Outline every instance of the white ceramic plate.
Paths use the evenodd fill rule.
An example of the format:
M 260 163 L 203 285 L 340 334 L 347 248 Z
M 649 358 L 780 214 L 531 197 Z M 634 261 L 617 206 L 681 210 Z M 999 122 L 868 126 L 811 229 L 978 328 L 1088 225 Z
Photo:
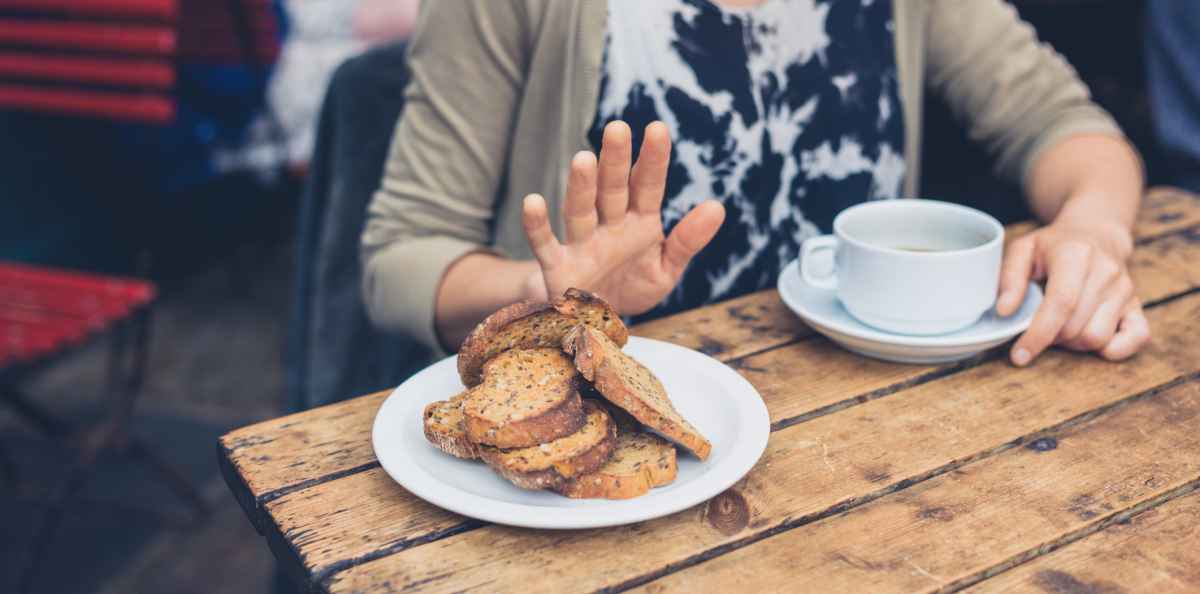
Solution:
M 916 336 L 888 333 L 863 324 L 848 313 L 838 300 L 834 291 L 813 287 L 804 281 L 800 275 L 798 261 L 793 261 L 781 273 L 778 282 L 778 290 L 784 303 L 814 329 L 849 350 L 870 357 L 897 362 L 921 364 L 945 363 L 964 359 L 1001 344 L 1027 329 L 1042 299 L 1042 291 L 1038 285 L 1031 283 L 1024 302 L 1014 315 L 1003 319 L 990 310 L 975 324 L 965 329 L 947 334 L 931 336 Z
M 679 476 L 672 484 L 650 490 L 649 494 L 630 500 L 574 500 L 548 492 L 523 490 L 502 479 L 481 462 L 460 460 L 439 451 L 423 437 L 422 414 L 425 404 L 450 397 L 463 389 L 452 356 L 419 372 L 396 389 L 377 412 L 372 435 L 374 451 L 385 471 L 404 488 L 430 503 L 465 516 L 506 525 L 553 529 L 575 529 L 628 524 L 667 515 L 707 500 L 732 486 L 752 468 L 765 449 L 770 429 L 769 416 L 761 397 L 749 382 L 727 366 L 699 352 L 661 341 L 632 337 L 624 350 L 649 368 L 661 379 L 676 408 L 712 442 L 712 453 L 705 463 L 679 448 Z

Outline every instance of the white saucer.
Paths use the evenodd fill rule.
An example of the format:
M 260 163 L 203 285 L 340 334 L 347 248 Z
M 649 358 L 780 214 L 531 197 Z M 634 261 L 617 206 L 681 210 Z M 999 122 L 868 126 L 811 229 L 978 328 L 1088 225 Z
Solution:
M 1003 343 L 1027 329 L 1043 297 L 1040 287 L 1032 283 L 1020 308 L 1012 317 L 1000 318 L 991 310 L 972 326 L 956 332 L 933 336 L 914 336 L 889 333 L 865 325 L 850 315 L 839 302 L 834 291 L 816 288 L 803 281 L 800 274 L 798 261 L 793 261 L 781 273 L 778 282 L 778 290 L 785 304 L 815 330 L 849 350 L 869 357 L 901 363 L 930 364 L 952 362 L 967 358 Z

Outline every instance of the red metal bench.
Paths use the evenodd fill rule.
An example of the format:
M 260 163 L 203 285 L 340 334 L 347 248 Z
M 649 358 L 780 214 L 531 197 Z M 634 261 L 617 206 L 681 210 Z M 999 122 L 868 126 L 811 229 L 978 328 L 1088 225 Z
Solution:
M 92 471 L 100 452 L 117 448 L 138 455 L 170 487 L 202 516 L 206 507 L 194 487 L 142 443 L 128 435 L 128 424 L 145 375 L 151 308 L 158 291 L 153 283 L 137 279 L 119 278 L 0 262 L 0 402 L 8 405 L 38 429 L 58 442 L 76 444 L 75 457 L 45 503 L 46 507 L 35 530 L 17 590 L 27 592 L 58 525 L 67 497 L 82 486 Z M 111 338 L 106 391 L 108 405 L 103 419 L 94 425 L 76 428 L 53 416 L 23 394 L 18 387 L 28 375 L 82 345 L 102 337 Z M 15 472 L 7 458 L 0 455 L 0 470 L 15 482 Z
M 185 63 L 266 65 L 274 62 L 279 52 L 279 30 L 270 0 L 0 0 L 0 108 L 158 124 L 172 122 L 177 105 L 173 93 L 178 65 Z

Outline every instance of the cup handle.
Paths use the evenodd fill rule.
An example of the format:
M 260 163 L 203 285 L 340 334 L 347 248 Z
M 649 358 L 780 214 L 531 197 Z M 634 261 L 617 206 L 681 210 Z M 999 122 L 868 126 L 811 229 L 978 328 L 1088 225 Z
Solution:
M 811 286 L 822 289 L 835 290 L 837 286 L 836 267 L 829 274 L 822 276 L 817 276 L 811 273 L 810 268 L 811 257 L 818 252 L 826 250 L 836 250 L 838 246 L 838 238 L 833 235 L 824 235 L 805 240 L 801 245 L 800 266 L 802 279 Z

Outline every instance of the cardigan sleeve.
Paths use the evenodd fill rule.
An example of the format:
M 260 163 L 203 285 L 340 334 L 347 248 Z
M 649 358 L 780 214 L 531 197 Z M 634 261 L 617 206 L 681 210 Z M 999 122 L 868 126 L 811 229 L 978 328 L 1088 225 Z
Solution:
M 1034 163 L 1043 151 L 1069 136 L 1084 133 L 1101 133 L 1124 139 L 1123 134 L 1109 114 L 1090 100 L 1089 91 L 1071 66 L 1053 49 L 1038 40 L 1032 27 L 1019 19 L 1014 8 L 1000 0 L 927 0 L 931 3 L 928 17 L 926 43 L 927 85 L 946 99 L 955 116 L 966 124 L 969 137 L 982 144 L 995 160 L 997 174 L 1024 185 Z
M 361 241 L 362 294 L 369 317 L 376 326 L 405 334 L 441 353 L 434 322 L 436 293 L 446 268 L 465 254 L 487 248 L 498 192 L 501 186 L 516 109 L 527 66 L 526 5 L 520 0 L 443 0 L 422 3 L 419 21 L 407 53 L 411 80 L 404 94 L 405 106 L 394 133 L 381 185 L 371 200 Z

